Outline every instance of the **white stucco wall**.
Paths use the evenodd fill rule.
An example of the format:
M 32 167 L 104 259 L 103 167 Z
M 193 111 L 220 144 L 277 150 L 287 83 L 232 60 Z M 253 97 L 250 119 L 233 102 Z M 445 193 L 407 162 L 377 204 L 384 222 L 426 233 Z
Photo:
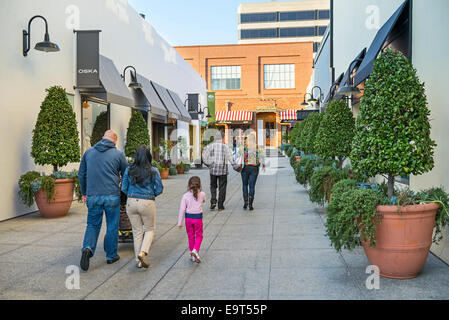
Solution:
M 437 144 L 434 157 L 435 167 L 431 172 L 418 176 L 412 176 L 410 180 L 411 189 L 418 190 L 435 186 L 443 186 L 449 192 L 449 139 L 449 101 L 447 97 L 447 90 L 449 83 L 449 64 L 448 60 L 449 44 L 447 37 L 449 30 L 449 21 L 447 17 L 449 10 L 449 0 L 432 0 L 432 5 L 423 0 L 414 0 L 413 6 L 412 29 L 413 27 L 412 62 L 417 70 L 420 81 L 425 83 L 426 93 L 429 107 L 431 111 L 431 135 Z M 446 228 L 443 241 L 432 247 L 432 251 L 449 264 L 449 228 Z M 429 21 L 438 21 L 438 23 L 429 23 Z
M 337 77 L 342 73 L 346 72 L 349 65 L 362 49 L 370 45 L 379 29 L 391 16 L 399 7 L 403 2 L 403 0 L 334 0 L 334 57 L 335 77 Z
M 0 38 L 2 42 L 0 53 L 0 84 L 2 95 L 0 105 L 2 112 L 0 132 L 4 138 L 0 140 L 0 148 L 6 153 L 0 160 L 2 171 L 0 202 L 3 206 L 0 212 L 0 221 L 34 211 L 36 207 L 28 208 L 23 206 L 18 199 L 17 193 L 18 187 L 17 183 L 20 175 L 30 170 L 51 171 L 50 165 L 42 168 L 35 165 L 30 155 L 32 133 L 41 103 L 45 97 L 45 88 L 55 85 L 61 85 L 70 93 L 75 95 L 75 108 L 80 132 L 80 96 L 73 88 L 75 83 L 76 39 L 73 29 L 100 29 L 100 53 L 113 60 L 120 73 L 126 65 L 134 65 L 140 74 L 174 91 L 184 100 L 187 93 L 200 93 L 204 98 L 206 94 L 206 84 L 196 71 L 164 40 L 148 22 L 141 18 L 135 10 L 128 5 L 126 0 L 17 0 L 0 2 Z M 35 43 L 43 40 L 44 32 L 44 23 L 39 18 L 33 21 L 31 29 L 31 48 L 28 57 L 22 56 L 22 30 L 26 28 L 31 17 L 38 14 L 44 16 L 49 24 L 50 39 L 61 47 L 61 51 L 57 53 L 46 53 L 34 50 Z M 130 109 L 122 106 L 111 105 L 111 128 L 120 133 L 118 148 L 123 148 L 126 131 L 130 115 Z M 71 164 L 68 169 L 76 168 L 78 164 Z

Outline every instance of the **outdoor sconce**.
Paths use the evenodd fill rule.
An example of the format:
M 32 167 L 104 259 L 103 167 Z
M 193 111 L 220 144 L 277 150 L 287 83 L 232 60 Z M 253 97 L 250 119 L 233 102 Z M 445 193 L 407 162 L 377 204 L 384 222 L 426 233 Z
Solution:
M 305 99 L 306 95 L 308 95 L 312 97 L 313 96 L 309 93 L 305 93 L 303 99 L 303 103 L 301 103 L 302 106 L 306 106 L 310 105 L 307 103 Z
M 35 45 L 35 49 L 40 51 L 49 52 L 56 52 L 60 51 L 60 49 L 58 45 L 54 43 L 50 42 L 50 39 L 48 31 L 48 25 L 47 21 L 43 16 L 37 15 L 36 15 L 29 20 L 28 25 L 28 30 L 23 29 L 23 55 L 25 58 L 30 50 L 31 27 L 31 23 L 34 19 L 39 18 L 43 19 L 45 23 L 45 30 L 44 41 L 40 42 Z
M 134 76 L 132 72 L 131 70 L 130 72 L 131 77 L 131 81 L 128 86 L 129 87 L 134 89 L 138 89 L 142 88 L 141 84 L 137 81 L 137 76 L 136 69 L 132 66 L 127 66 L 124 70 L 122 75 L 121 76 L 123 80 L 124 81 L 125 81 L 126 71 L 129 67 L 130 68 L 134 70 Z
M 207 108 L 208 112 L 206 118 L 210 118 L 213 116 L 211 116 L 209 111 L 208 108 L 209 107 L 205 107 L 202 111 L 201 109 L 201 105 L 202 104 L 198 103 L 200 107 L 199 109 L 200 111 L 199 110 L 198 115 L 202 115 L 200 116 L 204 115 L 204 112 Z
M 314 86 L 311 91 L 312 92 L 311 94 L 311 98 L 308 100 L 306 101 L 311 102 L 318 103 L 319 105 L 322 95 L 322 91 L 320 87 L 318 86 Z M 320 93 L 319 94 L 318 99 L 314 97 L 314 89 L 317 88 L 318 88 Z
M 351 80 L 351 77 L 349 73 L 351 72 L 351 66 L 356 62 L 362 61 L 362 59 L 356 59 L 351 62 L 347 71 L 349 75 L 349 85 L 345 85 L 337 90 L 337 94 L 344 96 L 350 96 L 355 94 L 359 94 L 361 92 L 359 88 L 353 85 L 353 77 Z

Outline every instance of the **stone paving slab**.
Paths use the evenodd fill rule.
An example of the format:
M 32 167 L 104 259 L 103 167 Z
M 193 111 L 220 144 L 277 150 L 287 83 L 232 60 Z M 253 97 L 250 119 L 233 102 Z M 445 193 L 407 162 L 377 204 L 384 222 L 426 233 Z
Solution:
M 54 220 L 43 219 L 38 213 L 0 223 L 0 299 L 191 299 L 262 300 L 269 299 L 304 300 L 373 299 L 449 299 L 449 267 L 431 253 L 422 273 L 416 279 L 400 280 L 380 278 L 380 290 L 367 290 L 365 284 L 368 274 L 364 273 L 369 263 L 362 248 L 336 253 L 325 234 L 326 209 L 309 202 L 307 191 L 295 181 L 293 172 L 286 158 L 278 158 L 277 163 L 280 168 L 275 175 L 259 175 L 253 212 L 242 209 L 241 176 L 234 172 L 229 173 L 226 211 L 209 210 L 209 175 L 207 170 L 191 170 L 188 174 L 173 176 L 164 181 L 164 193 L 156 200 L 157 212 L 155 238 L 149 254 L 150 269 L 137 269 L 132 244 L 119 244 L 120 261 L 107 266 L 103 248 L 104 224 L 101 231 L 96 254 L 91 260 L 89 272 L 80 272 L 80 290 L 66 289 L 67 267 L 79 265 L 81 247 L 86 225 L 87 210 L 83 204 L 74 202 L 67 217 Z M 185 230 L 176 228 L 180 198 L 186 190 L 187 180 L 194 175 L 200 176 L 208 200 L 204 207 L 204 238 L 200 252 L 202 264 L 191 263 Z

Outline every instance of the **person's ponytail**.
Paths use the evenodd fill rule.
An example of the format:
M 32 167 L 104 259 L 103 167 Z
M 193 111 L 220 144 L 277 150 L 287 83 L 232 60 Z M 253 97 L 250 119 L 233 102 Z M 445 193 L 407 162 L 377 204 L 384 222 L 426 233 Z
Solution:
M 198 195 L 201 189 L 201 181 L 199 177 L 198 176 L 194 176 L 190 178 L 188 182 L 188 190 L 193 192 L 193 193 L 195 200 L 198 200 Z

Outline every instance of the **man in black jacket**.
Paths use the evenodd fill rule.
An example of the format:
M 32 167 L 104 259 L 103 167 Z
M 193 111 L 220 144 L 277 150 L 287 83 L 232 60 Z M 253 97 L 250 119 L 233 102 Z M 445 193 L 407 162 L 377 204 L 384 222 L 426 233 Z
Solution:
M 110 264 L 120 260 L 117 253 L 118 241 L 118 234 L 120 211 L 120 180 L 128 165 L 124 153 L 116 149 L 117 135 L 114 131 L 109 130 L 104 133 L 103 139 L 94 146 L 86 151 L 82 158 L 79 170 L 79 179 L 84 201 L 88 206 L 87 227 L 85 233 L 80 264 L 81 268 L 86 272 L 89 267 L 89 259 L 94 255 L 101 227 L 104 212 L 106 217 L 107 231 L 104 241 L 107 263 Z

